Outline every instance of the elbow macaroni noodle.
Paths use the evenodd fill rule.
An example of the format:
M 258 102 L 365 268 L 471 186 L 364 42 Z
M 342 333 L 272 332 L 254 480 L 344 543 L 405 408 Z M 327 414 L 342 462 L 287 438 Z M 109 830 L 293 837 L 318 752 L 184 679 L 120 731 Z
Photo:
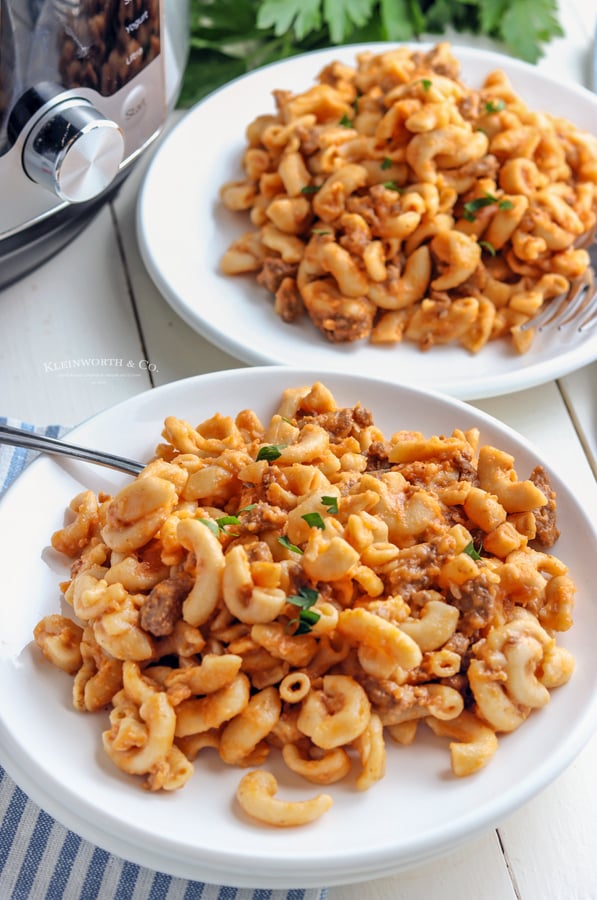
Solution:
M 226 209 L 248 213 L 252 228 L 232 243 L 220 262 L 224 275 L 252 273 L 275 297 L 275 311 L 288 323 L 305 313 L 330 342 L 367 340 L 375 344 L 416 343 L 422 350 L 454 341 L 475 354 L 490 341 L 506 337 L 520 354 L 530 349 L 534 330 L 520 328 L 551 298 L 564 293 L 590 271 L 586 244 L 594 230 L 597 213 L 597 138 L 560 117 L 529 109 L 501 69 L 489 73 L 479 89 L 462 83 L 459 63 L 445 41 L 426 52 L 402 47 L 374 55 L 371 51 L 358 52 L 354 66 L 333 62 L 320 72 L 315 85 L 301 92 L 274 90 L 276 114 L 258 116 L 247 127 L 242 179 L 222 185 L 219 196 Z
M 304 824 L 322 815 L 333 802 L 326 792 L 298 802 L 277 798 L 278 782 L 263 766 L 277 752 L 290 771 L 320 787 L 353 777 L 356 790 L 368 790 L 385 775 L 387 741 L 411 744 L 421 724 L 448 738 L 454 776 L 466 776 L 483 768 L 497 750 L 498 735 L 512 731 L 549 702 L 551 691 L 569 680 L 575 664 L 570 652 L 556 643 L 556 634 L 571 627 L 575 586 L 563 562 L 547 552 L 557 538 L 556 499 L 542 466 L 520 479 L 510 454 L 483 444 L 478 430 L 431 436 L 399 430 L 386 438 L 364 407 L 340 408 L 324 383 L 284 391 L 277 413 L 265 424 L 249 409 L 230 417 L 217 414 L 196 426 L 169 416 L 154 459 L 114 497 L 83 490 L 70 504 L 69 521 L 51 537 L 53 547 L 72 560 L 70 578 L 60 586 L 73 615 L 48 614 L 35 628 L 34 639 L 46 658 L 73 678 L 73 705 L 81 712 L 109 712 L 102 746 L 113 764 L 152 791 L 180 789 L 192 775 L 198 754 L 210 747 L 226 765 L 247 769 L 236 794 L 240 806 L 251 818 L 276 827 Z

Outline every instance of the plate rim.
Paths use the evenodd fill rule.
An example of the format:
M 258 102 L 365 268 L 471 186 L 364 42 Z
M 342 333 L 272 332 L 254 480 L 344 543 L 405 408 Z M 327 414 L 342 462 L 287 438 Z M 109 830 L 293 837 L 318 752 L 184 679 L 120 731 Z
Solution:
M 593 733 L 597 719 L 597 691 L 590 716 L 586 715 L 569 731 L 565 741 L 559 747 L 555 766 L 552 758 L 525 780 L 526 787 L 513 805 L 507 793 L 494 805 L 482 824 L 462 824 L 457 834 L 445 837 L 439 848 L 424 851 L 421 840 L 418 852 L 407 861 L 401 860 L 397 869 L 395 862 L 388 861 L 388 848 L 384 847 L 376 854 L 368 853 L 369 863 L 360 862 L 358 870 L 351 869 L 332 877 L 319 871 L 326 866 L 325 859 L 319 862 L 310 858 L 307 883 L 301 882 L 300 887 L 353 883 L 403 870 L 434 858 L 495 825 L 504 815 L 512 813 L 558 776 L 580 752 Z M 231 868 L 230 860 L 226 858 L 226 869 L 217 869 L 221 863 L 202 860 L 203 869 L 198 871 L 174 853 L 141 850 L 127 837 L 120 836 L 113 841 L 110 832 L 97 823 L 93 825 L 51 796 L 23 769 L 9 750 L 6 769 L 18 783 L 23 784 L 32 799 L 82 836 L 119 855 L 126 849 L 128 858 L 141 865 L 162 869 L 180 877 L 221 881 L 226 872 L 234 875 L 234 884 L 239 887 L 262 887 L 289 888 L 287 860 L 276 867 L 266 885 L 254 873 L 245 878 L 241 869 Z M 344 382 L 370 382 L 373 386 L 382 384 L 397 394 L 405 392 L 418 398 L 428 397 L 452 410 L 464 412 L 479 424 L 491 427 L 545 464 L 552 475 L 552 467 L 544 461 L 538 448 L 517 431 L 490 414 L 470 406 L 456 398 L 415 386 L 396 384 L 375 376 L 354 376 L 346 372 L 321 373 L 317 370 L 265 366 L 251 370 L 257 378 L 269 381 L 277 374 L 289 381 L 313 379 L 318 375 L 325 385 L 326 375 Z M 139 403 L 153 405 L 169 402 L 169 396 L 194 388 L 208 388 L 212 381 L 233 382 L 248 376 L 243 370 L 233 369 L 189 377 L 141 392 L 91 416 L 68 432 L 71 439 L 88 429 L 101 429 L 103 421 L 117 415 L 123 415 Z M 50 470 L 54 460 L 42 456 L 32 462 L 30 468 L 10 486 L 0 501 L 0 517 L 7 497 L 25 488 L 22 479 L 27 471 Z M 576 500 L 557 473 L 553 473 L 559 489 L 561 485 L 574 502 L 597 543 L 597 532 L 586 511 Z M 4 755 L 6 735 L 0 703 L 0 733 L 5 738 L 0 742 Z
M 189 301 L 167 275 L 167 267 L 160 261 L 151 227 L 157 201 L 156 187 L 159 181 L 160 166 L 178 139 L 194 133 L 195 123 L 218 97 L 234 92 L 265 72 L 274 72 L 289 66 L 370 49 L 374 51 L 404 46 L 424 50 L 435 46 L 439 41 L 426 40 L 419 42 L 367 42 L 322 48 L 275 61 L 238 76 L 201 99 L 185 112 L 156 148 L 141 182 L 135 210 L 135 224 L 142 261 L 155 287 L 186 325 L 223 352 L 248 365 L 302 365 L 295 359 L 287 361 L 284 357 L 285 344 L 279 351 L 275 349 L 276 336 L 290 336 L 289 327 L 274 317 L 267 320 L 272 327 L 270 351 L 265 346 L 255 347 L 243 341 L 242 334 L 232 333 L 203 314 L 197 303 Z M 555 355 L 534 359 L 529 353 L 498 360 L 503 370 L 496 376 L 492 370 L 493 360 L 488 358 L 483 373 L 461 374 L 448 383 L 442 370 L 424 382 L 425 386 L 464 400 L 476 400 L 500 396 L 540 385 L 551 379 L 562 377 L 597 359 L 597 328 L 584 338 L 577 339 L 567 349 L 563 343 Z M 582 84 L 561 81 L 526 61 L 513 57 L 499 49 L 489 49 L 468 43 L 459 36 L 460 42 L 449 41 L 456 56 L 462 53 L 468 58 L 487 63 L 487 70 L 499 65 L 556 85 L 558 89 L 574 94 L 597 107 L 597 95 Z M 397 352 L 395 346 L 377 347 L 365 342 L 363 349 L 374 354 L 372 364 L 386 365 L 389 354 Z M 403 344 L 408 357 L 393 356 L 389 361 L 397 369 L 408 366 L 409 358 L 417 360 L 422 352 Z M 443 354 L 458 350 L 467 359 L 467 351 L 454 345 L 431 349 L 439 371 Z M 317 363 L 327 370 L 341 369 L 344 364 L 342 356 L 331 356 Z M 324 343 L 311 344 L 308 340 L 299 350 L 307 355 L 314 349 L 325 357 L 331 347 Z M 359 347 L 333 345 L 334 352 L 359 354 Z M 410 380 L 396 375 L 392 380 L 409 385 Z M 315 334 L 315 341 L 320 342 L 320 334 Z M 292 346 L 292 355 L 300 352 Z M 239 280 L 239 292 L 244 289 Z

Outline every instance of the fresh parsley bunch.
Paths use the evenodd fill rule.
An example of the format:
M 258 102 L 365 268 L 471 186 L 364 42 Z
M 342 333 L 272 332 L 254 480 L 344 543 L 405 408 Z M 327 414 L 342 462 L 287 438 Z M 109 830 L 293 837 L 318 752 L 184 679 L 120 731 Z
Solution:
M 486 36 L 501 42 L 506 50 L 523 60 L 534 63 L 543 55 L 545 43 L 564 34 L 558 19 L 557 0 L 191 0 L 191 31 L 190 54 L 179 102 L 179 106 L 189 106 L 222 84 L 261 65 L 313 49 L 342 44 L 384 41 L 409 41 L 423 35 L 443 35 L 447 28 L 457 32 Z

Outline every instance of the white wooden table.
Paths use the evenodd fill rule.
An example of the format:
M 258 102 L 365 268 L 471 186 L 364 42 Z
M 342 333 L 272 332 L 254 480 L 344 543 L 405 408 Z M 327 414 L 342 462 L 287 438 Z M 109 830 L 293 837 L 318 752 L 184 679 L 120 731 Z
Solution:
M 0 293 L 0 414 L 39 424 L 74 425 L 111 405 L 147 389 L 192 375 L 244 365 L 206 342 L 181 321 L 155 289 L 144 268 L 137 249 L 135 226 L 135 203 L 146 160 L 127 180 L 118 196 L 71 245 L 38 270 Z M 329 900 L 416 900 L 423 898 L 449 900 L 594 900 L 597 896 L 597 735 L 558 780 L 494 830 L 471 841 L 448 856 L 401 875 L 352 886 L 330 889 Z M 590 503 L 589 514 L 597 515 L 595 482 L 597 450 L 596 362 L 556 381 L 508 396 L 480 401 L 473 404 L 508 423 L 540 447 L 543 457 L 561 472 L 570 473 L 570 486 Z M 563 0 L 560 17 L 567 38 L 553 42 L 540 65 L 591 87 L 591 58 L 596 14 L 584 0 Z M 96 361 L 87 368 L 69 369 L 69 361 L 84 359 Z M 134 365 L 124 368 L 108 364 L 121 359 Z

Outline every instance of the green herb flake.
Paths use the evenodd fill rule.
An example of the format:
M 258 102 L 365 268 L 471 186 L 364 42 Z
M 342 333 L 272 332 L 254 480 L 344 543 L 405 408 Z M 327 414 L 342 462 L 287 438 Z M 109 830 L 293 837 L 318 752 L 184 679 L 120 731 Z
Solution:
M 490 194 L 486 193 L 484 196 L 476 198 L 464 204 L 464 218 L 468 221 L 475 221 L 476 213 L 481 209 L 494 204 L 498 202 L 497 198 Z
M 299 554 L 303 554 L 303 550 L 299 547 L 291 542 L 287 536 L 280 536 L 278 539 L 278 543 L 282 546 L 291 551 Z
M 240 519 L 236 516 L 229 515 L 231 516 L 226 516 L 216 519 L 216 523 L 220 531 L 225 533 L 231 536 L 238 536 L 238 532 L 230 532 L 226 531 L 227 526 L 232 525 L 240 525 Z
M 421 79 L 421 83 L 425 91 L 429 91 L 432 85 L 432 81 L 429 79 L 422 78 L 424 79 Z
M 300 517 L 311 527 L 314 527 L 324 531 L 325 527 L 325 524 L 321 515 L 317 512 L 311 512 L 313 513 L 308 513 Z
M 492 244 L 488 241 L 480 240 L 479 245 L 488 252 L 489 252 L 491 256 L 496 256 L 496 250 Z
M 326 229 L 313 228 L 312 230 L 312 234 L 325 236 L 326 235 L 331 235 L 332 233 L 330 230 Z
M 481 553 L 476 548 L 472 539 L 464 548 L 462 552 L 470 556 L 473 560 L 477 560 L 481 559 Z M 480 550 L 484 549 L 483 548 L 481 543 Z
M 383 182 L 383 187 L 389 190 L 399 191 L 399 187 L 397 183 L 394 181 L 385 181 L 387 182 Z
M 339 511 L 338 502 L 338 498 L 331 496 L 322 496 L 321 499 L 322 504 L 326 507 L 328 514 L 337 514 Z
M 353 128 L 353 123 L 346 113 L 345 113 L 339 121 L 339 124 L 344 127 L 351 128 Z
M 506 107 L 506 102 L 500 98 L 495 101 L 488 101 L 485 105 L 485 110 L 487 114 L 494 114 L 502 110 Z
M 503 199 L 505 200 L 501 200 L 498 204 L 498 208 L 502 210 L 507 210 L 512 209 L 514 205 L 513 202 L 507 199 Z
M 255 459 L 259 461 L 265 460 L 270 461 L 274 461 L 282 455 L 282 451 L 287 445 L 265 445 L 260 448 Z
M 211 519 L 201 518 L 196 519 L 207 527 L 217 538 L 220 534 L 220 529 L 216 521 Z
M 316 193 L 321 189 L 321 185 L 306 185 L 302 187 L 300 192 L 303 194 L 312 194 Z
M 380 165 L 380 166 L 382 170 L 386 170 L 392 167 L 393 163 L 390 157 L 385 157 L 382 161 Z
M 300 612 L 297 618 L 290 620 L 288 624 L 289 629 L 296 626 L 293 632 L 294 635 L 305 634 L 311 631 L 312 627 L 320 618 L 320 614 L 311 608 L 316 602 L 319 596 L 318 591 L 312 588 L 305 587 L 301 587 L 296 595 L 287 596 L 287 602 L 300 608 Z

